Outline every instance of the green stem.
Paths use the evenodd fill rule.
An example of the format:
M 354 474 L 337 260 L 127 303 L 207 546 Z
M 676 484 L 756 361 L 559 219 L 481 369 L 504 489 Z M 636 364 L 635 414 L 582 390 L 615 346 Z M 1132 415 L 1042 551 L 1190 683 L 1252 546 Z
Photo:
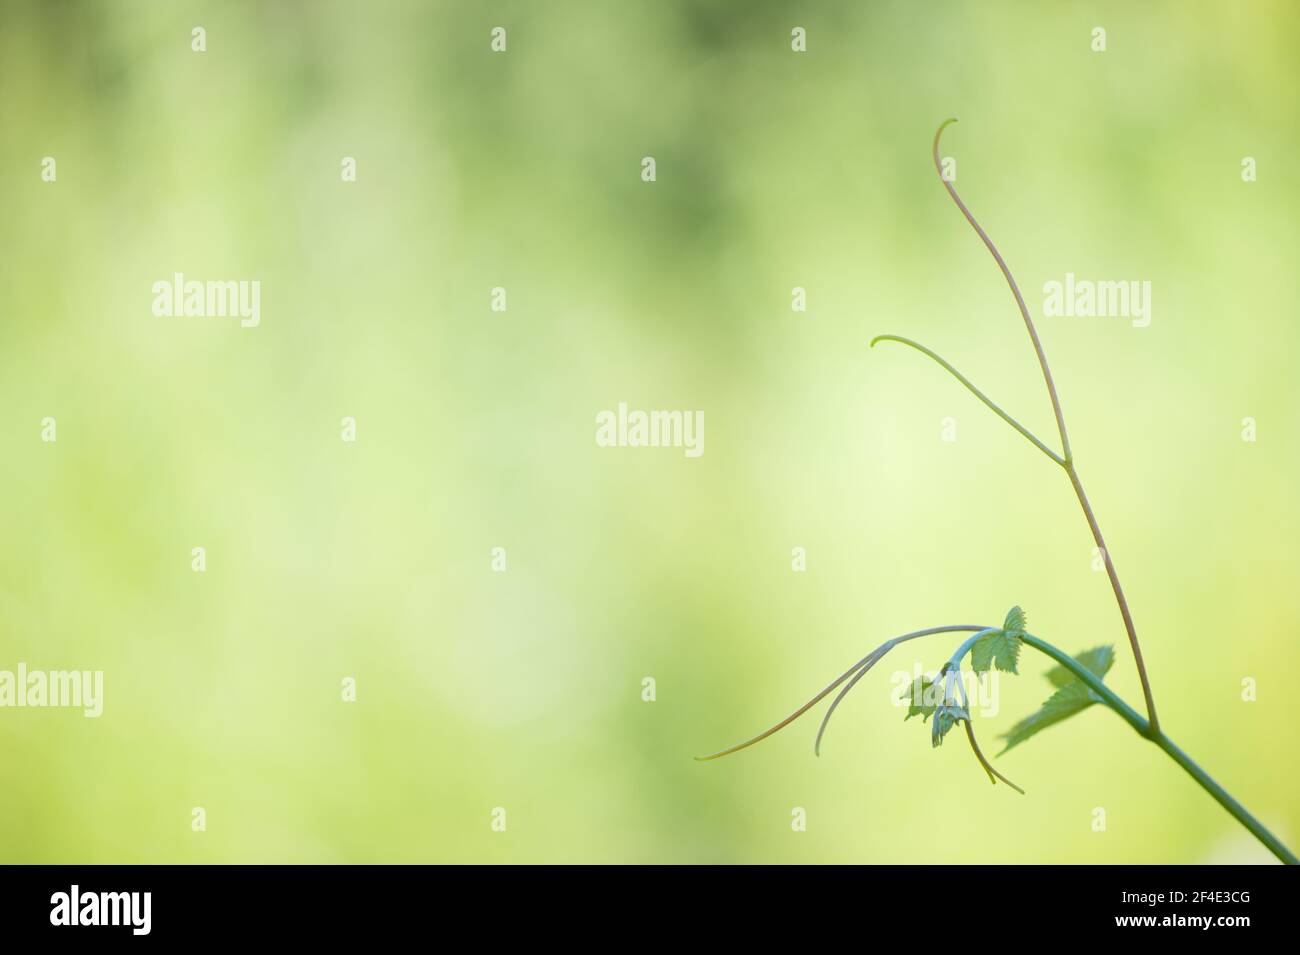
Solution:
M 1153 742 L 1181 767 L 1208 793 L 1285 864 L 1300 864 L 1292 852 L 1158 728 L 1126 703 L 1095 674 L 1059 648 L 1029 633 L 1023 633 L 1023 642 L 1049 657 L 1075 675 L 1108 707 L 1121 716 L 1140 736 Z M 1000 628 L 964 624 L 926 628 L 895 637 L 875 649 L 788 717 L 751 739 L 697 760 L 713 760 L 747 748 L 769 737 L 794 721 L 844 683 L 850 681 L 833 702 L 831 712 L 862 676 L 899 643 L 931 635 L 958 632 L 970 633 L 950 659 L 947 670 L 959 672 L 962 661 L 978 639 Z M 971 733 L 972 747 L 986 770 L 996 773 L 979 752 Z M 827 723 L 824 719 L 817 738 L 819 744 Z M 998 773 L 1004 782 L 1023 793 L 1021 789 Z
M 1024 634 L 1024 642 L 1047 655 L 1066 668 L 1089 687 L 1105 704 L 1120 715 L 1140 735 L 1153 742 L 1181 767 L 1226 810 L 1284 863 L 1290 865 L 1300 864 L 1300 860 L 1274 835 L 1157 727 L 1153 729 L 1150 723 L 1082 664 L 1052 645 L 1030 634 Z
M 973 634 L 960 645 L 950 658 L 948 672 L 959 671 L 961 662 L 977 641 L 989 634 L 999 632 L 1000 628 L 992 627 L 987 627 Z
M 1158 730 L 1152 740 L 1188 773 L 1191 777 L 1284 863 L 1290 865 L 1300 864 L 1300 860 L 1205 771 L 1163 733 Z
M 998 405 L 938 353 L 915 341 L 901 336 L 888 334 L 876 336 L 870 343 L 871 348 L 879 341 L 892 341 L 906 345 L 926 355 L 946 370 L 991 410 L 1064 469 L 1074 490 L 1101 556 L 1119 608 L 1137 668 L 1143 692 L 1149 720 L 1158 732 L 1159 725 L 1149 679 L 1128 602 L 1100 527 L 1077 472 L 1073 459 L 1059 455 Z

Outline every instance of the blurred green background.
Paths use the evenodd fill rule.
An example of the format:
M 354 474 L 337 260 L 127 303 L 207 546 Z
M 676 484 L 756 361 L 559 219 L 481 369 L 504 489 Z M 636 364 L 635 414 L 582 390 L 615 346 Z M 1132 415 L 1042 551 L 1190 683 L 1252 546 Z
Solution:
M 929 162 L 930 138 L 943 118 L 962 194 L 1005 253 L 1037 315 L 1044 283 L 1064 276 L 1153 282 L 1152 325 L 1113 318 L 1040 318 L 1083 475 L 1131 600 L 1165 730 L 1293 848 L 1300 837 L 1300 762 L 1286 680 L 1299 667 L 1297 562 L 1296 213 L 1297 7 L 1278 3 L 520 3 L 5 3 L 0 9 L 0 410 L 0 668 L 103 669 L 105 712 L 0 709 L 0 860 L 7 862 L 1248 862 L 1272 857 L 1170 761 L 1101 709 L 1049 730 L 998 763 L 1029 795 L 990 786 L 960 739 L 932 750 L 928 730 L 890 705 L 892 671 L 939 666 L 958 637 L 904 645 L 854 690 L 814 759 L 815 715 L 727 761 L 693 762 L 781 718 L 876 644 L 902 631 L 949 622 L 996 623 L 1018 602 L 1035 632 L 1071 651 L 1113 641 L 1119 657 L 1108 681 L 1136 705 L 1141 696 L 1114 601 L 1065 476 L 919 354 L 864 343 L 888 331 L 934 346 L 1052 444 L 1052 416 L 1023 326 L 996 266 L 947 198 Z M 595 413 L 618 405 L 705 410 L 706 453 L 596 447 Z M 180 270 L 193 279 L 260 279 L 262 324 L 153 317 L 151 284 Z M 977 721 L 985 746 L 1048 696 L 1044 661 L 1025 651 L 1021 676 L 1002 681 L 999 714 Z M 492 287 L 508 288 L 508 312 L 489 310 Z M 358 181 L 340 181 L 341 157 L 357 157 Z M 808 312 L 791 312 L 791 287 L 807 288 Z M 488 49 L 496 25 L 509 30 L 505 55 Z M 357 418 L 358 441 L 340 441 L 341 417 Z M 207 573 L 190 571 L 193 546 L 207 547 Z M 491 572 L 491 548 L 507 548 L 508 572 Z M 792 27 L 807 29 L 807 53 L 790 51 Z M 1243 156 L 1258 159 L 1258 182 L 1241 181 Z M 57 418 L 58 442 L 40 441 L 43 417 Z M 791 572 L 791 548 L 807 548 L 807 572 Z M 344 676 L 357 679 L 357 702 L 339 700 Z M 1092 27 L 1107 29 L 1107 52 L 1090 50 Z M 43 156 L 57 158 L 57 182 L 41 181 Z M 207 832 L 190 831 L 193 806 L 206 808 Z M 206 28 L 207 52 L 191 52 L 192 27 Z M 640 181 L 645 155 L 657 158 L 657 182 Z M 507 832 L 491 831 L 492 808 L 507 808 Z

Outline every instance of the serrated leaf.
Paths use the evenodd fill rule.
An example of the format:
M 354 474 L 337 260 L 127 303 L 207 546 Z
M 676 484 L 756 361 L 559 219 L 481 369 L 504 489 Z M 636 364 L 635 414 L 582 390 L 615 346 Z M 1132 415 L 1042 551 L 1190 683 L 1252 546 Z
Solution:
M 1003 630 L 989 633 L 977 640 L 971 649 L 971 667 L 978 675 L 994 667 L 1002 671 L 1018 675 L 1017 664 L 1022 641 L 1020 633 Z M 1020 608 L 1013 608 L 1016 612 Z M 1009 613 L 1008 620 L 1012 617 Z
M 1024 611 L 1017 605 L 1012 607 L 1008 612 L 1004 621 L 1003 631 L 1018 636 L 1023 636 L 1026 626 L 1026 616 Z
M 917 677 L 912 686 L 903 698 L 909 701 L 908 711 L 905 717 L 905 721 L 916 715 L 922 715 L 923 722 L 933 714 L 938 706 L 937 691 L 938 682 L 923 675 Z
M 1058 689 L 1037 711 L 1013 726 L 1010 731 L 1002 736 L 1007 743 L 999 755 L 1045 729 L 1101 701 L 1073 672 L 1063 666 L 1057 665 L 1047 672 L 1046 676 Z M 1103 678 L 1114 662 L 1114 651 L 1112 646 L 1100 646 L 1078 654 L 1075 659 L 1099 679 Z
M 945 736 L 954 725 L 960 720 L 970 720 L 969 714 L 966 708 L 955 704 L 945 704 L 936 708 L 931 726 L 932 736 L 932 746 L 937 747 L 941 745 Z
M 999 755 L 1043 730 L 1080 712 L 1100 699 L 1078 680 L 1060 689 L 1047 700 L 1038 711 L 1018 723 L 1001 738 L 1008 741 Z
M 1100 679 L 1104 677 L 1114 663 L 1114 646 L 1104 645 L 1076 654 L 1075 659 Z M 1063 687 L 1077 680 L 1076 676 L 1064 666 L 1056 665 L 1044 675 L 1056 687 Z

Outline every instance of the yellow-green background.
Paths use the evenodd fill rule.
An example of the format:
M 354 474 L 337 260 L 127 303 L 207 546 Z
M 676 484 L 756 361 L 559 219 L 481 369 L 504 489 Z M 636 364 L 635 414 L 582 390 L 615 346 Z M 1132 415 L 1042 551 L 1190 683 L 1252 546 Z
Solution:
M 1296 309 L 1297 10 L 1292 3 L 886 3 L 522 2 L 12 3 L 0 7 L 0 668 L 103 669 L 106 711 L 0 710 L 0 858 L 7 862 L 470 861 L 1192 862 L 1270 857 L 1170 761 L 1100 709 L 1053 729 L 1000 761 L 1028 796 L 990 786 L 958 739 L 938 750 L 888 702 L 890 671 L 942 662 L 956 638 L 903 646 L 842 707 L 820 760 L 810 752 L 815 717 L 726 762 L 691 761 L 778 719 L 887 636 L 946 622 L 994 623 L 1020 602 L 1036 632 L 1069 650 L 1116 642 L 1114 687 L 1141 702 L 1118 614 L 1065 476 L 918 354 L 864 345 L 873 333 L 904 333 L 938 349 L 1047 439 L 1054 429 L 1035 361 L 1003 279 L 934 177 L 929 138 L 944 117 L 963 195 L 1001 246 L 1037 314 L 1048 279 L 1145 279 L 1154 283 L 1151 327 L 1116 319 L 1041 319 L 1078 459 L 1130 597 L 1166 730 L 1293 847 L 1300 831 L 1293 675 L 1298 670 Z M 705 410 L 706 454 L 596 447 L 594 416 L 618 403 Z M 196 279 L 260 279 L 263 324 L 153 317 L 151 284 L 178 271 Z M 1045 663 L 1026 652 L 1021 677 L 1003 682 L 1000 715 L 979 722 L 986 744 L 1046 697 Z M 488 50 L 494 25 L 509 29 L 508 54 Z M 508 313 L 488 310 L 491 287 L 508 288 Z M 207 574 L 190 572 L 192 546 L 207 547 Z M 791 313 L 791 287 L 808 288 L 808 312 Z M 357 157 L 358 182 L 340 181 L 341 157 Z M 58 443 L 41 443 L 42 417 L 57 417 Z M 658 182 L 639 180 L 643 155 L 657 157 Z M 357 443 L 339 440 L 342 416 L 358 419 Z M 490 572 L 494 546 L 508 548 L 509 572 Z M 794 25 L 808 29 L 808 53 L 789 50 Z M 1240 180 L 1242 156 L 1258 158 L 1258 182 Z M 793 546 L 808 549 L 807 573 L 790 572 Z M 508 832 L 489 830 L 494 806 L 508 808 Z M 207 53 L 190 52 L 193 26 L 207 28 Z M 359 681 L 355 705 L 338 699 L 346 675 Z M 206 807 L 208 831 L 190 831 L 192 806 Z M 657 679 L 658 702 L 640 701 L 642 677 Z M 1258 419 L 1258 442 L 1240 440 L 1243 417 Z M 1258 681 L 1258 702 L 1241 702 L 1242 677 Z M 57 158 L 57 183 L 39 179 L 45 155 Z M 1101 25 L 1110 49 L 1091 53 L 1090 30 Z M 807 808 L 808 832 L 790 830 L 794 806 Z M 939 440 L 945 416 L 957 419 L 958 441 Z

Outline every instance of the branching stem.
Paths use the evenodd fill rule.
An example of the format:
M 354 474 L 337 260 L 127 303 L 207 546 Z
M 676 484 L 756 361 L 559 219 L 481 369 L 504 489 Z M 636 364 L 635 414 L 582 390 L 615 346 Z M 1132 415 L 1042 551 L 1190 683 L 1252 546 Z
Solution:
M 943 175 L 939 154 L 940 137 L 952 119 L 940 125 L 933 142 L 933 162 L 949 195 L 995 259 L 1014 296 L 1036 354 L 1054 412 L 1062 449 L 1059 455 L 1006 412 L 937 353 L 910 339 L 892 335 L 881 335 L 871 341 L 872 346 L 885 339 L 910 346 L 934 360 L 1008 424 L 1066 471 L 1107 571 L 1127 633 L 1143 691 L 1147 714 L 1144 718 L 1079 661 L 1039 638 L 1025 632 L 1022 640 L 1066 668 L 1091 690 L 1097 700 L 1122 717 L 1142 737 L 1152 741 L 1285 864 L 1300 864 L 1295 855 L 1208 774 L 1164 734 L 1158 722 L 1152 692 L 1129 607 L 1099 525 L 1075 466 L 1061 405 L 1043 347 L 1018 285 L 996 246 Z M 846 695 L 879 660 L 898 643 L 928 635 L 953 632 L 974 632 L 961 645 L 945 669 L 960 678 L 961 660 L 984 633 L 998 629 L 971 625 L 954 625 L 917 630 L 892 639 L 871 652 L 787 718 L 753 738 L 712 755 L 696 759 L 712 760 L 747 748 L 784 728 L 847 681 L 830 706 L 817 733 L 816 747 L 818 751 L 829 719 Z M 971 748 L 992 781 L 995 776 L 1022 793 L 1020 789 L 995 770 L 979 748 L 970 719 L 966 719 L 966 731 Z
M 932 154 L 935 167 L 945 188 L 954 202 L 993 256 L 1012 292 L 1020 311 L 1037 356 L 1052 404 L 1061 441 L 1064 457 L 1067 461 L 1072 458 L 1068 434 L 1052 374 L 1034 324 L 1019 288 L 998 249 L 965 205 L 952 184 L 943 174 L 939 153 L 940 139 L 947 126 L 958 121 L 953 118 L 942 123 L 936 132 L 933 143 Z
M 1140 736 L 1151 741 L 1163 751 L 1280 860 L 1288 865 L 1300 864 L 1300 860 L 1272 833 L 1160 730 L 1152 728 L 1148 720 L 1135 710 L 1090 670 L 1074 658 L 1041 638 L 1027 632 L 1022 635 L 1023 642 L 1044 654 L 1068 670 L 1091 690 L 1099 702 L 1115 712 Z M 998 628 L 973 625 L 950 625 L 914 631 L 895 638 L 879 646 L 787 718 L 755 737 L 710 756 L 696 758 L 700 760 L 716 759 L 746 748 L 772 735 L 791 723 L 851 677 L 853 682 L 834 700 L 837 705 L 848 689 L 898 643 L 929 635 L 956 632 L 972 632 L 951 657 L 947 667 L 949 674 L 960 669 L 961 662 L 979 637 Z M 1023 790 L 995 770 L 979 749 L 968 719 L 968 739 L 982 767 L 1023 794 Z
M 1140 735 L 1152 741 L 1172 759 L 1280 860 L 1287 865 L 1300 864 L 1300 860 L 1274 835 L 1158 728 L 1154 727 L 1089 670 L 1072 657 L 1043 640 L 1030 634 L 1024 634 L 1024 642 L 1044 653 L 1069 670 L 1092 690 L 1108 707 L 1116 712 Z
M 944 361 L 926 349 L 922 349 L 946 367 L 1000 416 L 1047 453 L 1066 470 L 1104 562 L 1129 640 L 1143 692 L 1151 735 L 1159 734 L 1159 724 L 1150 683 L 1130 610 L 1116 571 L 1095 516 L 1075 468 L 1067 430 L 1059 398 L 1044 350 L 1020 289 L 1000 252 L 960 197 L 952 183 L 944 176 L 939 155 L 940 139 L 946 127 L 957 120 L 950 119 L 941 124 L 934 137 L 932 157 L 941 182 L 953 201 L 992 255 L 1011 290 L 1034 348 L 1051 402 L 1061 442 L 1062 452 L 1059 456 L 1049 450 L 1034 436 L 994 405 Z
M 1080 504 L 1107 572 L 1127 633 L 1139 676 L 1146 707 L 1150 731 L 1154 738 L 1160 731 L 1150 684 L 1128 603 L 1112 559 L 1101 530 L 1077 472 L 1074 462 L 1070 460 L 1065 464 L 1065 468 Z

